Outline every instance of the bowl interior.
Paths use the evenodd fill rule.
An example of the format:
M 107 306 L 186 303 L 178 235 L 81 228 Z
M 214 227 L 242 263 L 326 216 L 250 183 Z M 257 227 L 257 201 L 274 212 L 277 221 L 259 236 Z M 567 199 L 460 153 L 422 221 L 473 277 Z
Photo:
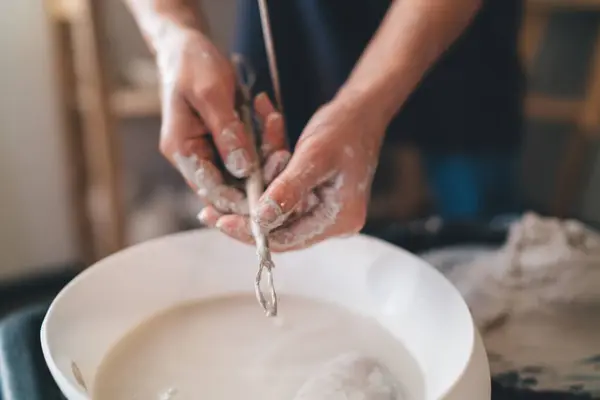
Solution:
M 50 370 L 62 391 L 71 400 L 89 399 L 81 384 L 91 389 L 94 383 L 95 372 L 108 350 L 127 332 L 157 312 L 181 303 L 226 295 L 252 292 L 256 265 L 254 249 L 236 242 L 215 231 L 199 230 L 166 237 L 135 246 L 102 260 L 72 281 L 57 297 L 48 312 L 42 328 L 42 347 Z M 428 399 L 438 399 L 460 379 L 472 354 L 475 337 L 474 326 L 467 308 L 457 291 L 436 271 L 414 255 L 375 239 L 364 236 L 331 240 L 303 251 L 275 255 L 275 279 L 280 296 L 291 294 L 332 302 L 358 313 L 374 317 L 404 344 L 420 366 L 423 374 Z

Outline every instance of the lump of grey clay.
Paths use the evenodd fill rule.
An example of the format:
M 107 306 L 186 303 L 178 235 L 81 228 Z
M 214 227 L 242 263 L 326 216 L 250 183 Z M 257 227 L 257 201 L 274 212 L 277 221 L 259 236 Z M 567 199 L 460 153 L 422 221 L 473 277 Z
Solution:
M 400 385 L 387 368 L 374 359 L 354 353 L 348 353 L 337 357 L 328 362 L 306 381 L 295 396 L 293 400 L 406 400 L 400 391 Z

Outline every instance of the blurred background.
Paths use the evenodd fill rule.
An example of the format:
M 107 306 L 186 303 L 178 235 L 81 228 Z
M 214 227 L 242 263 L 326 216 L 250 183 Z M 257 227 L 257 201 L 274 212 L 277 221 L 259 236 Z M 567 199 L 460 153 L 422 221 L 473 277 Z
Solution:
M 131 17 L 120 0 L 89 1 L 85 0 L 31 0 L 0 3 L 0 89 L 0 192 L 0 282 L 10 282 L 41 273 L 50 273 L 75 265 L 85 265 L 130 244 L 172 232 L 200 226 L 196 219 L 201 204 L 157 151 L 161 114 L 154 63 Z M 529 79 L 524 109 L 527 119 L 519 176 L 523 207 L 551 215 L 572 216 L 600 226 L 600 153 L 598 145 L 600 109 L 600 0 L 534 0 L 526 2 L 521 40 L 523 65 Z M 409 149 L 383 157 L 399 170 L 392 186 L 380 171 L 371 217 L 377 220 L 408 220 L 436 213 L 417 149 Z M 210 28 L 210 35 L 226 50 L 233 36 L 234 0 L 204 1 L 201 8 Z

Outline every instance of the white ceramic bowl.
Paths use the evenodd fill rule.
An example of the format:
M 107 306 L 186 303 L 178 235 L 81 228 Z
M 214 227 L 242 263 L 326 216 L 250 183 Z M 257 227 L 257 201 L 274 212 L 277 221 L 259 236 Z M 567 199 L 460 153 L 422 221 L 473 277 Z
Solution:
M 331 240 L 303 251 L 274 255 L 276 264 L 275 279 L 280 296 L 291 294 L 333 302 L 359 313 L 375 317 L 403 343 L 418 363 L 424 376 L 427 398 L 413 400 L 490 400 L 490 379 L 486 355 L 466 305 L 452 285 L 439 273 L 417 257 L 403 250 L 378 240 L 363 236 L 356 237 Z M 97 368 L 111 347 L 130 330 L 158 312 L 181 303 L 229 294 L 252 293 L 255 270 L 255 249 L 235 242 L 216 231 L 200 230 L 169 236 L 132 247 L 102 260 L 69 283 L 53 302 L 43 323 L 41 334 L 42 347 L 47 364 L 60 389 L 69 400 L 89 400 L 89 396 L 81 386 L 73 371 L 73 365 L 77 366 L 84 384 L 89 389 L 93 388 Z

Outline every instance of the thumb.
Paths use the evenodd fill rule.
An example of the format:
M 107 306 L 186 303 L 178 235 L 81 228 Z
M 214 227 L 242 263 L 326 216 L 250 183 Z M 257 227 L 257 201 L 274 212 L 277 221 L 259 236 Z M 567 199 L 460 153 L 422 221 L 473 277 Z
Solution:
M 282 225 L 303 199 L 310 195 L 315 188 L 334 174 L 334 163 L 332 157 L 323 156 L 317 147 L 309 147 L 295 153 L 282 173 L 270 184 L 261 198 L 254 216 L 263 230 L 268 232 Z

